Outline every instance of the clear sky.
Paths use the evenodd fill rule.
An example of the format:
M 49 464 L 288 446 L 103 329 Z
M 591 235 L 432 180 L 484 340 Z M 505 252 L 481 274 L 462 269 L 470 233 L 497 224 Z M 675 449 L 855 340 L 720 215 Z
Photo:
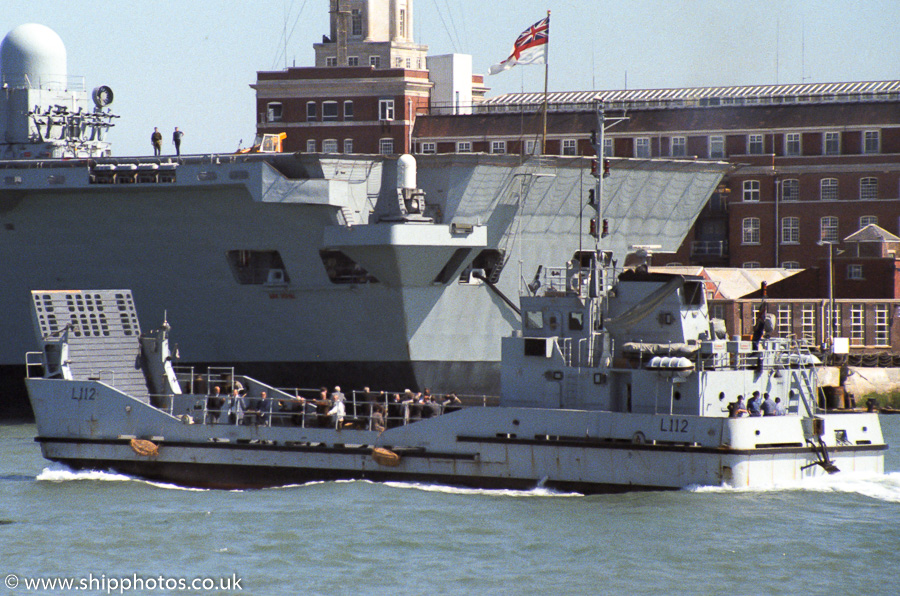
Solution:
M 552 10 L 550 42 L 550 91 L 601 89 L 645 88 L 785 83 L 889 80 L 900 79 L 899 0 L 490 0 L 416 0 L 414 7 L 415 40 L 429 46 L 429 54 L 472 53 L 475 72 L 486 73 L 490 65 L 506 58 L 517 34 Z M 184 130 L 183 153 L 229 152 L 252 141 L 255 129 L 254 91 L 250 88 L 258 71 L 313 65 L 313 46 L 329 28 L 328 0 L 156 0 L 141 2 L 82 0 L 3 0 L 0 9 L 0 36 L 22 23 L 39 22 L 58 32 L 67 49 L 69 75 L 83 76 L 88 88 L 109 84 L 115 92 L 113 111 L 121 116 L 109 137 L 116 155 L 151 154 L 149 137 L 155 125 L 165 133 L 165 150 L 171 150 L 170 134 L 175 125 Z M 521 66 L 485 79 L 491 94 L 543 90 L 543 67 Z

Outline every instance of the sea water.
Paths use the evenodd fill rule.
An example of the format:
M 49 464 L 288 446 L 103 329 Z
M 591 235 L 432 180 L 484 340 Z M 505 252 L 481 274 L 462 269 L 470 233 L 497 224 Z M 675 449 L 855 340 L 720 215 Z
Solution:
M 41 459 L 33 425 L 0 425 L 0 594 L 285 594 L 851 594 L 894 595 L 900 593 L 896 571 L 900 553 L 900 416 L 881 416 L 885 438 L 895 449 L 887 452 L 885 475 L 841 474 L 786 486 L 751 491 L 704 487 L 677 491 L 588 496 L 537 489 L 529 491 L 471 490 L 410 483 L 330 482 L 263 490 L 227 491 L 185 489 L 102 472 L 75 472 Z

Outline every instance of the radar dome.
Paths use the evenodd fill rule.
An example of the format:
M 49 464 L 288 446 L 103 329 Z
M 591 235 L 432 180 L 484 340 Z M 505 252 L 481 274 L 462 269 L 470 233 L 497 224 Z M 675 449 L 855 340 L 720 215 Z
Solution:
M 65 87 L 67 78 L 67 59 L 65 47 L 60 37 L 51 29 L 43 25 L 31 23 L 20 25 L 7 34 L 0 45 L 0 74 L 4 83 L 12 87 L 23 87 L 40 88 Z

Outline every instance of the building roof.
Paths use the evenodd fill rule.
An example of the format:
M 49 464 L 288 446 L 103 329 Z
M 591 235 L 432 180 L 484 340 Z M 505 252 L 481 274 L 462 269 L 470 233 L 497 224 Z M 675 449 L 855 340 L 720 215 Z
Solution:
M 900 237 L 897 236 L 887 231 L 875 224 L 869 224 L 844 239 L 845 242 L 874 242 L 878 243 L 895 242 L 900 242 Z
M 803 84 L 732 86 L 592 91 L 553 92 L 548 94 L 548 103 L 557 106 L 577 106 L 581 109 L 586 106 L 601 103 L 610 108 L 628 108 L 633 109 L 671 107 L 707 107 L 737 105 L 799 103 L 869 102 L 900 100 L 900 80 L 888 81 L 848 82 Z M 507 93 L 485 100 L 481 105 L 487 108 L 494 106 L 542 106 L 544 99 L 543 93 Z
M 717 285 L 717 293 L 716 298 L 729 300 L 738 299 L 759 290 L 763 281 L 769 286 L 799 273 L 802 269 L 764 268 L 706 268 L 705 270 L 709 279 Z

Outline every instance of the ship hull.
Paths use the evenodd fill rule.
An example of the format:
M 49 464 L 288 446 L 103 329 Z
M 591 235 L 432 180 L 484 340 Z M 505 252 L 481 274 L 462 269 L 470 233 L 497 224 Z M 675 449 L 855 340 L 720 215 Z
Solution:
M 435 483 L 472 487 L 526 489 L 541 487 L 588 493 L 678 489 L 695 485 L 761 487 L 790 483 L 829 473 L 825 462 L 847 472 L 882 474 L 884 445 L 876 414 L 823 415 L 827 428 L 845 430 L 850 441 L 826 446 L 831 459 L 823 462 L 820 450 L 804 441 L 801 417 L 727 419 L 534 408 L 471 407 L 378 432 L 352 427 L 331 428 L 271 425 L 207 424 L 202 397 L 180 396 L 172 406 L 174 416 L 100 383 L 29 379 L 29 390 L 37 417 L 39 443 L 46 458 L 80 469 L 107 469 L 155 481 L 207 488 L 256 488 L 322 480 L 357 479 Z M 374 447 L 388 448 L 400 457 L 396 466 L 386 465 L 372 456 Z M 133 440 L 152 441 L 156 453 L 143 455 L 133 445 Z

